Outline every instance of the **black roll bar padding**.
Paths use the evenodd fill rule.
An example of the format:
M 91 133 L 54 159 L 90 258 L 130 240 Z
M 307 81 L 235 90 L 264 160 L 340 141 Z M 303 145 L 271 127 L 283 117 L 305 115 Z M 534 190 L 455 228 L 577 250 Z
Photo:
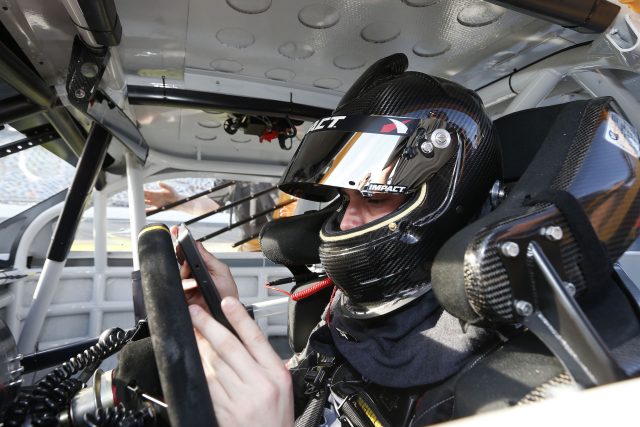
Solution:
M 149 224 L 142 229 L 138 236 L 138 248 L 142 285 L 153 349 L 165 401 L 169 407 L 169 416 L 172 426 L 217 426 L 212 403 L 200 358 L 187 305 L 182 288 L 180 276 L 169 230 L 164 224 Z
M 115 46 L 119 45 L 122 35 L 122 29 L 115 5 L 114 0 L 78 0 L 78 4 L 82 11 L 87 24 L 86 30 L 90 31 L 94 37 L 97 43 L 103 46 Z
M 560 1 L 538 0 L 486 0 L 492 3 L 528 15 L 584 33 L 603 33 L 615 19 L 621 7 L 604 0 L 566 0 Z
M 111 137 L 110 133 L 99 125 L 93 124 L 78 163 L 74 177 L 66 197 L 62 212 L 58 220 L 54 234 L 46 257 L 54 261 L 62 262 L 66 260 L 73 242 L 77 227 L 87 201 L 100 171 L 105 158 Z
M 308 121 L 313 121 L 331 115 L 331 110 L 297 103 L 223 94 L 172 88 L 128 85 L 128 98 L 130 105 L 151 105 L 180 108 L 205 109 L 218 109 L 241 114 L 254 115 L 266 115 L 274 117 L 284 117 Z
M 165 205 L 155 209 L 146 212 L 147 217 L 163 211 L 168 210 L 208 194 L 210 194 L 235 184 L 235 181 L 230 181 L 217 186 L 216 186 L 195 194 Z
M 34 372 L 56 366 L 66 361 L 94 345 L 99 341 L 98 337 L 88 339 L 42 351 L 32 353 L 25 356 L 21 359 L 21 364 L 24 368 L 24 374 Z

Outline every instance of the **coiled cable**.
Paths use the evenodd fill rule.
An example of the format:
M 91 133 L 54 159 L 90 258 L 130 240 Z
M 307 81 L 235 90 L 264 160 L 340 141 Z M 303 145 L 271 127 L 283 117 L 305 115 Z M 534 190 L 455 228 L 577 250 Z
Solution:
M 146 408 L 136 411 L 126 409 L 121 402 L 118 406 L 105 409 L 101 408 L 97 410 L 95 414 L 85 414 L 84 419 L 88 427 L 147 427 L 155 424 L 154 415 L 150 408 Z
M 38 381 L 32 390 L 22 391 L 12 405 L 5 413 L 3 422 L 5 426 L 12 427 L 22 426 L 27 416 L 31 415 L 31 423 L 35 426 L 54 426 L 58 424 L 58 413 L 66 407 L 71 399 L 82 387 L 102 361 L 121 349 L 134 336 L 135 330 L 130 330 L 126 332 L 119 328 L 111 328 L 102 333 L 98 342 L 56 368 L 42 379 Z M 72 377 L 80 372 L 77 378 Z

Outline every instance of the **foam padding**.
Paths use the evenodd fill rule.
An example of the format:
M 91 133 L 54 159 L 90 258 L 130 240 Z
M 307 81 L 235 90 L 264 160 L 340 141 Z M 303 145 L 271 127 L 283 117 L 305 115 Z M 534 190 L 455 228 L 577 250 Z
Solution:
M 320 240 L 319 232 L 323 223 L 339 206 L 338 200 L 319 211 L 314 211 L 295 216 L 282 218 L 267 223 L 263 228 L 260 234 L 260 242 L 263 253 L 270 261 L 288 266 L 298 266 L 310 264 L 316 264 L 320 262 L 318 251 Z

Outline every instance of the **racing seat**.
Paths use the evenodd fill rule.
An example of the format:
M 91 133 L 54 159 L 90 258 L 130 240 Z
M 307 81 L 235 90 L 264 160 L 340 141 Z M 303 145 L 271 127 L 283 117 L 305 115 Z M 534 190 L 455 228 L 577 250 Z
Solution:
M 443 245 L 432 265 L 432 287 L 444 308 L 462 321 L 509 332 L 510 338 L 476 358 L 467 368 L 429 393 L 416 412 L 424 425 L 431 419 L 456 418 L 484 411 L 542 399 L 553 394 L 558 387 L 585 388 L 613 382 L 637 375 L 640 370 L 640 299 L 638 289 L 618 266 L 613 267 L 610 261 L 618 259 L 637 237 L 640 212 L 640 165 L 637 133 L 627 122 L 611 97 L 590 100 L 518 112 L 495 121 L 502 143 L 507 196 L 495 210 L 460 231 Z
M 492 196 L 496 208 L 452 237 L 441 249 L 432 266 L 432 279 L 434 291 L 445 309 L 465 322 L 499 330 L 505 339 L 487 350 L 455 376 L 436 386 L 422 398 L 416 412 L 422 424 L 469 415 L 488 410 L 541 399 L 552 394 L 557 387 L 591 387 L 636 375 L 640 368 L 640 292 L 622 271 L 611 265 L 637 238 L 640 209 L 640 167 L 637 135 L 610 97 L 517 112 L 496 121 L 503 152 L 504 188 L 495 187 Z M 273 261 L 286 264 L 296 276 L 305 265 L 319 262 L 317 229 L 334 207 L 324 210 L 271 222 L 261 232 L 261 242 L 265 255 Z M 329 299 L 329 293 L 290 303 L 289 338 L 293 351 L 301 351 Z

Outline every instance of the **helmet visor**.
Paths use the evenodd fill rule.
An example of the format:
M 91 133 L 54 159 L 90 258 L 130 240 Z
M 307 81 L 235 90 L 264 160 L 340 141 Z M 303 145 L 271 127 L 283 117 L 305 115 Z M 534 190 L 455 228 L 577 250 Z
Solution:
M 425 177 L 423 172 L 442 165 L 441 157 L 446 154 L 450 158 L 450 137 L 446 147 L 437 148 L 425 138 L 429 138 L 429 128 L 433 129 L 438 126 L 434 121 L 392 116 L 335 116 L 316 121 L 303 139 L 280 182 L 280 188 L 284 191 L 302 198 L 321 201 L 328 201 L 335 197 L 338 189 L 355 189 L 366 195 L 377 193 L 406 194 L 419 188 Z

